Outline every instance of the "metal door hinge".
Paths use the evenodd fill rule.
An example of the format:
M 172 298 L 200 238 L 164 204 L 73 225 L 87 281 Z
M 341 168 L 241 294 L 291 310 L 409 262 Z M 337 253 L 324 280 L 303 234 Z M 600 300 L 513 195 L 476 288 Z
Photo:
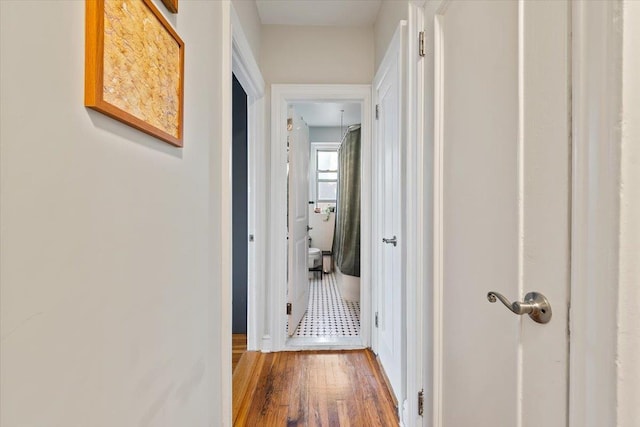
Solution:
M 421 416 L 423 415 L 424 409 L 424 390 L 422 390 L 418 392 L 418 415 Z
M 255 239 L 254 234 L 249 234 L 249 242 L 254 242 Z
M 291 315 L 292 313 L 292 305 L 291 303 L 287 303 L 286 308 L 286 313 L 287 315 Z
M 288 118 L 287 121 L 287 130 L 289 131 L 293 130 L 293 118 Z
M 379 118 L 379 105 L 378 103 L 375 107 L 375 117 L 377 121 Z
M 378 328 L 379 326 L 379 317 L 378 312 L 375 312 L 375 316 L 374 321 L 375 327 Z
M 426 55 L 425 38 L 425 33 L 426 32 L 423 31 L 419 32 L 419 56 L 423 57 Z

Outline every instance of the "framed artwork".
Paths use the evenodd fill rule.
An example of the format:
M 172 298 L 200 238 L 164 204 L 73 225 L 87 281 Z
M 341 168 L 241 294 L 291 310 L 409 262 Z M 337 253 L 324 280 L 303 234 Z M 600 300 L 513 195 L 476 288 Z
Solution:
M 85 106 L 93 109 L 178 147 L 183 145 L 184 42 L 150 0 L 86 0 Z
M 178 0 L 162 0 L 163 3 L 167 8 L 170 12 L 174 13 L 178 13 Z

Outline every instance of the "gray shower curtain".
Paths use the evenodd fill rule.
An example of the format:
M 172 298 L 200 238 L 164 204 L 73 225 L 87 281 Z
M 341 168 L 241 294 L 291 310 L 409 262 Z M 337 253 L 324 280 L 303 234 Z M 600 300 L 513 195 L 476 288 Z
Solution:
M 338 185 L 335 228 L 332 251 L 335 263 L 342 273 L 353 276 L 360 277 L 360 260 L 361 198 L 360 194 L 361 188 L 361 133 L 360 124 L 349 127 L 340 147 L 338 165 Z

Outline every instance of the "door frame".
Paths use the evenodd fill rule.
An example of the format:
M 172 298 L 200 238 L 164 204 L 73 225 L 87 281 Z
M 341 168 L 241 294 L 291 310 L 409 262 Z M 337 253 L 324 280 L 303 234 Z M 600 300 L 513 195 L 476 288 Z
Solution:
M 621 0 L 606 2 L 571 1 L 571 64 L 572 108 L 571 211 L 571 263 L 569 324 L 570 328 L 568 371 L 568 427 L 593 427 L 615 423 L 617 407 L 617 369 L 616 365 L 618 289 L 618 256 L 617 249 L 619 208 L 620 136 L 619 120 L 622 111 L 621 92 Z M 425 4 L 425 25 L 427 37 L 426 77 L 433 70 L 433 93 L 425 78 L 424 112 L 433 108 L 433 147 L 425 132 L 425 167 L 432 166 L 432 233 L 426 253 L 432 252 L 433 284 L 424 295 L 425 309 L 432 312 L 424 318 L 423 379 L 425 390 L 425 416 L 422 420 L 422 426 L 442 427 L 442 304 L 442 137 L 439 120 L 442 109 L 442 70 L 435 67 L 435 49 L 441 41 L 437 18 L 451 0 L 442 0 Z M 429 125 L 430 117 L 425 116 L 425 123 Z
M 426 317 L 424 300 L 430 280 L 431 265 L 428 258 L 430 227 L 430 195 L 427 142 L 425 111 L 425 57 L 420 55 L 418 34 L 422 31 L 429 37 L 425 24 L 425 0 L 410 0 L 408 7 L 405 68 L 405 119 L 401 126 L 406 126 L 405 167 L 405 228 L 412 231 L 405 234 L 405 286 L 406 292 L 405 303 L 406 341 L 405 403 L 402 408 L 402 421 L 408 427 L 420 425 L 422 417 L 418 415 L 418 394 L 424 391 L 424 373 L 427 367 L 423 363 L 425 355 L 424 329 Z
M 265 84 L 247 38 L 242 29 L 241 22 L 231 3 L 232 59 L 232 71 L 246 92 L 248 108 L 247 114 L 248 188 L 248 234 L 255 236 L 252 243 L 247 235 L 248 254 L 247 277 L 248 281 L 247 302 L 247 350 L 258 350 L 263 332 L 259 320 L 264 318 L 264 306 L 259 302 L 264 300 L 266 290 L 258 279 L 266 275 L 266 248 L 267 224 L 263 213 L 266 208 L 266 151 L 264 145 Z
M 618 371 L 617 373 L 619 235 L 620 199 L 619 192 L 622 103 L 622 1 L 617 0 L 604 2 L 572 1 L 572 157 L 571 278 L 569 390 L 569 427 L 592 427 L 616 424 Z
M 220 415 L 223 420 L 231 420 L 232 416 L 232 309 L 232 208 L 232 107 L 232 75 L 235 74 L 248 96 L 248 164 L 249 170 L 248 185 L 256 191 L 249 191 L 249 232 L 257 236 L 259 244 L 249 245 L 248 259 L 248 349 L 257 349 L 257 340 L 260 335 L 260 301 L 264 299 L 267 290 L 260 286 L 255 277 L 266 270 L 266 221 L 258 214 L 266 208 L 266 169 L 264 142 L 265 138 L 264 121 L 265 108 L 264 104 L 265 84 L 236 11 L 229 0 L 223 0 L 221 4 L 222 20 L 221 33 L 221 62 L 220 103 L 222 107 L 219 149 L 219 159 L 213 143 L 209 161 L 212 168 L 210 179 L 211 188 L 220 188 L 219 200 L 215 202 L 217 194 L 211 194 L 210 209 L 220 211 L 219 228 L 219 241 L 212 236 L 211 244 L 213 248 L 219 247 L 219 271 L 211 270 L 214 281 L 211 286 L 220 288 L 219 300 L 220 311 L 209 320 L 220 324 L 220 334 L 218 338 L 210 337 L 212 355 L 219 355 L 220 364 L 218 374 L 220 386 Z
M 272 84 L 271 89 L 271 140 L 270 223 L 269 256 L 270 274 L 268 298 L 264 298 L 268 314 L 269 330 L 262 339 L 262 351 L 281 351 L 289 349 L 285 329 L 287 318 L 285 309 L 287 285 L 287 230 L 287 180 L 286 169 L 287 155 L 286 136 L 287 104 L 294 102 L 317 101 L 337 102 L 344 101 L 361 103 L 362 125 L 362 154 L 361 177 L 362 181 L 361 252 L 361 324 L 360 335 L 363 348 L 370 345 L 371 325 L 371 290 L 368 284 L 371 283 L 371 197 L 371 85 Z M 327 348 L 341 348 L 335 345 Z

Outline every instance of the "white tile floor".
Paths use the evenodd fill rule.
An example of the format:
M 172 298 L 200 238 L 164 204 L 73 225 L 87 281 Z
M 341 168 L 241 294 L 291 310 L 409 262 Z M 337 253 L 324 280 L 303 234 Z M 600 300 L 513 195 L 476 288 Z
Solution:
M 322 281 L 318 274 L 314 274 L 313 279 L 309 279 L 310 291 L 308 308 L 299 325 L 293 337 L 357 337 L 360 332 L 360 302 L 351 302 L 343 300 L 338 290 L 334 273 L 322 274 Z

